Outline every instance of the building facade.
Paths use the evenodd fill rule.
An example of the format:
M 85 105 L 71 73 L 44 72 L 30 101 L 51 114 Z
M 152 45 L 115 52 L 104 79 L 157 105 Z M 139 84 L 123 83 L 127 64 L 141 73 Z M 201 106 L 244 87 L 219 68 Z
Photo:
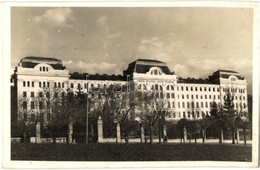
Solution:
M 167 99 L 167 105 L 171 109 L 166 119 L 169 121 L 174 121 L 182 118 L 193 119 L 202 119 L 205 114 L 210 114 L 210 106 L 213 101 L 222 106 L 225 93 L 230 91 L 234 99 L 235 109 L 239 112 L 247 112 L 247 83 L 245 78 L 235 71 L 223 70 L 219 70 L 215 72 L 206 79 L 182 78 L 170 71 L 166 63 L 157 60 L 139 59 L 129 64 L 127 69 L 120 75 L 95 74 L 79 73 L 69 73 L 69 70 L 63 65 L 61 60 L 53 58 L 29 56 L 22 59 L 16 68 L 11 78 L 12 84 L 12 88 L 16 97 L 17 101 L 14 105 L 17 105 L 16 113 L 16 117 L 22 117 L 28 119 L 34 116 L 43 109 L 44 102 L 38 99 L 41 97 L 48 97 L 50 92 L 45 89 L 53 89 L 53 92 L 59 95 L 66 93 L 66 90 L 69 88 L 75 91 L 79 85 L 86 91 L 93 87 L 103 87 L 115 84 L 125 85 L 131 81 L 137 85 L 137 89 L 141 91 L 150 90 L 158 92 L 158 97 Z

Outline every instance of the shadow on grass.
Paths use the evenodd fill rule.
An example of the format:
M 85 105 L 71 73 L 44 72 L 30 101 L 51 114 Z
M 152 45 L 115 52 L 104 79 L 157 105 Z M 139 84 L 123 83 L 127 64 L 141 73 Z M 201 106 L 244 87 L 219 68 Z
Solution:
M 13 143 L 11 146 L 11 160 L 36 160 L 59 161 L 245 161 L 250 162 L 252 159 L 252 149 L 251 145 L 243 146 L 245 145 L 219 144 L 73 144 L 69 145 L 65 144 L 23 144 Z

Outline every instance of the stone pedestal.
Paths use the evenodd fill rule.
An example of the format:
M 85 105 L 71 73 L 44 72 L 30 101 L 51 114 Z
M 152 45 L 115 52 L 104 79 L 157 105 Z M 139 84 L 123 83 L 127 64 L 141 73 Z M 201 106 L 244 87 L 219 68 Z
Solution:
M 41 143 L 41 127 L 40 122 L 37 122 L 36 125 L 36 143 Z
M 103 122 L 101 118 L 102 117 L 99 117 L 98 122 L 98 143 L 102 143 L 103 141 Z
M 163 137 L 166 136 L 167 136 L 167 129 L 165 124 L 163 127 Z
M 219 143 L 223 143 L 223 138 L 224 140 L 223 133 L 223 129 L 221 127 L 220 132 L 220 139 Z
M 203 139 L 203 143 L 207 142 L 206 141 L 206 128 L 203 128 L 202 131 L 203 135 L 202 133 L 203 137 L 202 135 Z
M 239 130 L 237 128 L 236 132 L 237 140 L 237 145 L 239 143 L 240 139 Z
M 73 129 L 73 123 L 71 122 L 69 122 L 68 129 L 68 142 L 69 144 L 73 143 L 72 139 Z
M 184 142 L 183 140 L 184 144 L 187 140 L 187 130 L 185 125 L 183 129 L 183 134 L 184 134 L 183 138 Z
M 143 124 L 140 124 L 141 132 L 141 143 L 144 143 L 145 142 L 145 138 L 144 129 L 142 125 Z
M 116 130 L 116 142 L 119 143 L 121 142 L 121 138 L 120 125 L 121 124 L 117 123 Z

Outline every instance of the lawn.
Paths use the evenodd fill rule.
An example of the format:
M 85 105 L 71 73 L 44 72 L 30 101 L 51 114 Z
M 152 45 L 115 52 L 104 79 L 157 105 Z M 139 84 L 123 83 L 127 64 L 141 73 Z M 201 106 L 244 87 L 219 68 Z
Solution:
M 252 159 L 252 149 L 251 145 L 243 146 L 245 145 L 219 144 L 146 144 L 73 144 L 69 145 L 65 144 L 25 144 L 13 143 L 11 146 L 11 160 L 37 160 L 60 161 L 199 161 L 246 161 L 250 162 Z

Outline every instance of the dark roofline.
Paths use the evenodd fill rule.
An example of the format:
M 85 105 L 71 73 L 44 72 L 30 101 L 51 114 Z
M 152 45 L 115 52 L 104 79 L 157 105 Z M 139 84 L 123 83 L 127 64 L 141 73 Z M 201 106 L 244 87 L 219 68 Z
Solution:
M 21 62 L 25 59 L 40 60 L 44 60 L 57 61 L 61 62 L 62 61 L 53 57 L 49 57 L 35 56 L 28 56 L 23 58 L 19 61 Z
M 162 63 L 166 63 L 158 60 L 152 59 L 138 59 L 133 62 L 137 61 L 150 62 L 155 62 Z
M 123 75 L 116 75 L 114 74 L 110 75 L 106 74 L 97 74 L 81 73 L 76 72 L 68 74 L 70 75 L 70 79 L 74 79 L 87 80 L 85 79 L 92 80 L 100 80 L 117 81 L 126 81 L 127 79 L 127 77 Z

